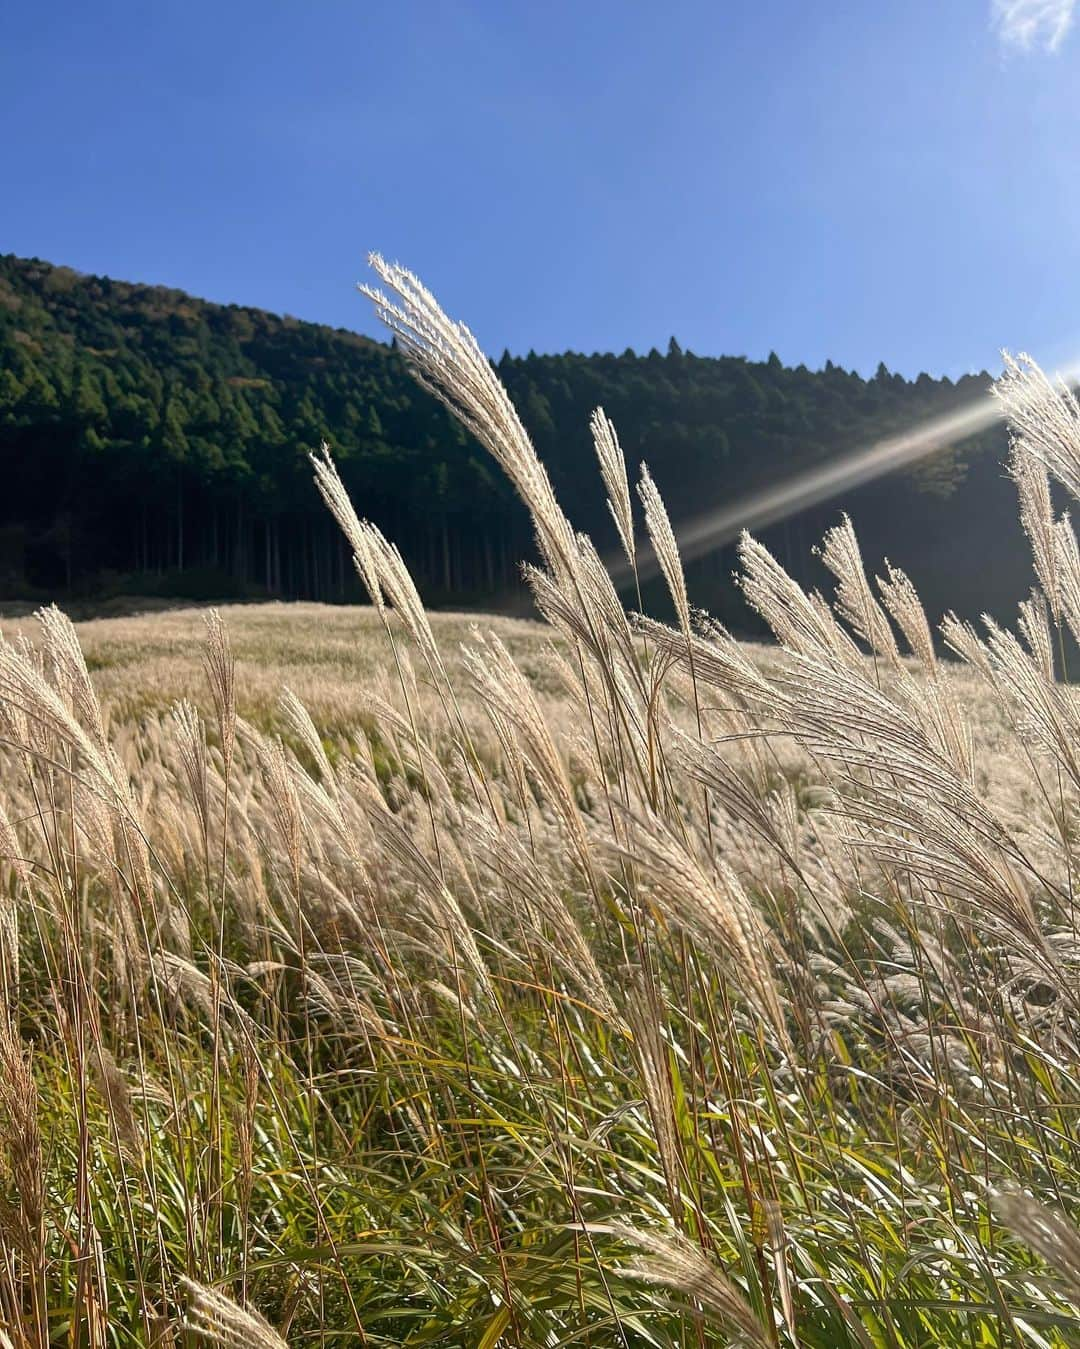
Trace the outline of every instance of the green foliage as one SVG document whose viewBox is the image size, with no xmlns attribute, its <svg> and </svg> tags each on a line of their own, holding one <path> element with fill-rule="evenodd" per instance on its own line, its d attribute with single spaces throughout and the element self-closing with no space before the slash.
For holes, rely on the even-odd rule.
<svg viewBox="0 0 1080 1349">
<path fill-rule="evenodd" d="M 0 531 L 22 530 L 20 543 L 3 547 L 0 594 L 94 593 L 164 587 L 191 567 L 221 576 L 226 591 L 330 599 L 356 596 L 349 558 L 311 487 L 304 455 L 328 438 L 357 507 L 397 541 L 427 598 L 461 603 L 515 592 L 519 560 L 531 556 L 531 526 L 511 490 L 464 431 L 411 380 L 397 350 L 364 337 L 249 308 L 209 304 L 173 290 L 86 276 L 36 260 L 0 256 L 0 465 L 7 488 L 0 506 Z M 622 431 L 629 461 L 648 460 L 676 521 L 983 395 L 988 377 L 907 382 L 881 367 L 869 382 L 830 363 L 820 372 L 734 357 L 704 358 L 682 349 L 673 337 L 666 352 L 502 357 L 498 366 L 575 525 L 590 532 L 601 547 L 616 543 L 592 463 L 587 416 L 601 404 Z M 973 571 L 987 546 L 1016 541 L 997 527 L 1014 519 L 1012 496 L 996 471 L 1004 443 L 996 433 L 935 464 L 860 491 L 761 537 L 804 579 L 814 579 L 799 541 L 814 539 L 843 506 L 920 585 L 931 609 L 965 562 Z M 928 533 L 948 529 L 959 541 L 947 569 L 938 558 L 921 568 L 896 521 L 928 508 Z M 721 558 L 700 564 L 693 582 L 703 601 L 717 607 L 710 573 L 728 574 L 731 565 Z M 1000 582 L 1009 601 L 1025 593 L 1019 566 Z"/>
</svg>

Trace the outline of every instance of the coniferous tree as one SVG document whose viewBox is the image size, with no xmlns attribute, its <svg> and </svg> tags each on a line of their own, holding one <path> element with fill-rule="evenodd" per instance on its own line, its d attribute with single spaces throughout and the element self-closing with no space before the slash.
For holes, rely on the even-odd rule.
<svg viewBox="0 0 1080 1349">
<path fill-rule="evenodd" d="M 399 544 L 422 589 L 451 603 L 500 603 L 519 592 L 518 563 L 532 555 L 532 531 L 510 485 L 444 408 L 414 385 L 396 346 L 243 307 L 211 305 L 175 291 L 116 282 L 9 256 L 0 259 L 0 591 L 50 597 L 60 591 L 147 590 L 219 597 L 240 593 L 337 598 L 357 595 L 343 548 L 311 484 L 306 453 L 328 439 L 357 506 Z M 828 360 L 821 372 L 786 368 L 773 351 L 764 362 L 694 356 L 671 337 L 666 352 L 500 356 L 496 367 L 545 461 L 570 518 L 604 544 L 615 544 L 588 430 L 592 408 L 603 405 L 619 429 L 630 467 L 647 460 L 677 523 L 984 395 L 989 377 L 907 382 L 881 365 L 870 382 Z M 989 543 L 997 556 L 1015 535 L 1017 585 L 1025 572 L 1009 488 L 1001 481 L 1002 435 L 993 432 L 764 534 L 803 579 L 819 580 L 808 547 L 841 508 L 924 588 L 930 612 L 950 588 L 966 535 L 973 571 Z M 723 617 L 738 622 L 746 615 L 727 582 L 722 548 L 698 591 Z M 955 544 L 947 560 L 936 539 Z"/>
</svg>

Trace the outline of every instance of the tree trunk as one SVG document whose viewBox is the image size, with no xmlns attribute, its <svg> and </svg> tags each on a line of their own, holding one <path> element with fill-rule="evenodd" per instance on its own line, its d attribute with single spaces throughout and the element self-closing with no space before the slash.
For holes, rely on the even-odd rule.
<svg viewBox="0 0 1080 1349">
<path fill-rule="evenodd" d="M 178 469 L 177 478 L 177 569 L 182 572 L 184 566 L 184 510 L 182 477 Z"/>
</svg>

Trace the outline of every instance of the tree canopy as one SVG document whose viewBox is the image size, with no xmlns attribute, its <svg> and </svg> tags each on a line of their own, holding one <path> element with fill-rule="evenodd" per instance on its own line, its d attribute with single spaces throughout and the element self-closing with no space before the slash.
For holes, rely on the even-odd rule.
<svg viewBox="0 0 1080 1349">
<path fill-rule="evenodd" d="M 329 599 L 356 595 L 348 557 L 314 490 L 305 454 L 327 439 L 357 506 L 399 544 L 427 597 L 437 603 L 501 603 L 516 590 L 518 561 L 531 555 L 530 529 L 512 490 L 482 449 L 415 383 L 395 349 L 356 334 L 250 308 L 212 304 L 162 287 L 124 283 L 10 255 L 0 261 L 0 595 L 56 596 L 127 591 L 216 596 L 262 594 Z M 631 470 L 646 460 L 676 522 L 985 394 L 990 376 L 909 381 L 881 366 L 869 381 L 828 362 L 822 371 L 785 367 L 773 352 L 765 362 L 696 356 L 672 337 L 665 352 L 504 356 L 496 363 L 572 521 L 604 545 L 615 543 L 589 439 L 588 414 L 601 404 L 618 427 Z M 805 580 L 811 544 L 841 508 L 924 588 L 932 612 L 937 593 L 984 593 L 988 570 L 1005 602 L 1020 595 L 1027 567 L 1010 488 L 1000 478 L 1005 436 L 999 429 L 764 532 L 765 541 Z M 730 612 L 729 554 L 698 561 L 698 594 L 714 575 L 717 612 Z"/>
</svg>

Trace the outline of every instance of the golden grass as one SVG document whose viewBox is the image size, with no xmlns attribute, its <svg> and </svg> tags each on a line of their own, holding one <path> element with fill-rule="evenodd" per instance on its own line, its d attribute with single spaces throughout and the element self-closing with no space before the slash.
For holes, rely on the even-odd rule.
<svg viewBox="0 0 1080 1349">
<path fill-rule="evenodd" d="M 229 632 L 236 660 L 240 714 L 265 724 L 286 685 L 297 694 L 320 724 L 342 728 L 356 721 L 365 690 L 385 675 L 392 663 L 381 624 L 372 608 L 275 602 L 271 603 L 222 605 L 219 610 Z M 102 703 L 118 721 L 133 720 L 147 712 L 163 711 L 184 697 L 210 705 L 202 668 L 206 606 L 194 606 L 77 622 L 75 628 Z M 543 648 L 547 627 L 535 621 L 446 612 L 431 614 L 430 621 L 453 668 L 458 666 L 457 649 L 478 622 L 495 633 L 543 680 Z M 32 616 L 0 620 L 0 630 L 10 641 L 24 635 L 35 641 L 39 627 Z"/>
<path fill-rule="evenodd" d="M 940 631 L 959 661 L 943 659 L 907 578 L 868 579 L 848 521 L 823 541 L 836 599 L 805 594 L 759 544 L 742 540 L 740 585 L 778 645 L 742 645 L 690 609 L 676 543 L 656 484 L 643 477 L 645 527 L 671 589 L 678 627 L 626 613 L 590 541 L 574 533 L 490 364 L 413 276 L 375 260 L 391 296 L 374 296 L 421 381 L 452 406 L 507 472 L 533 513 L 542 563 L 528 574 L 543 623 L 427 614 L 398 553 L 354 512 L 326 451 L 312 465 L 374 603 L 368 610 L 266 604 L 70 623 L 54 609 L 7 623 L 0 647 L 0 1346 L 223 1345 L 750 1346 L 813 1349 L 1077 1343 L 1080 1254 L 1080 925 L 1077 914 L 1080 699 L 1062 675 L 1066 632 L 1080 636 L 1080 551 L 1032 463 L 1069 482 L 1080 459 L 1080 406 L 1020 365 L 1004 385 L 1022 428 L 1014 464 L 1043 589 L 1021 607 L 1017 636 L 989 621 L 980 633 L 947 617 Z M 639 555 L 619 441 L 598 412 L 596 448 L 631 567 Z"/>
</svg>

